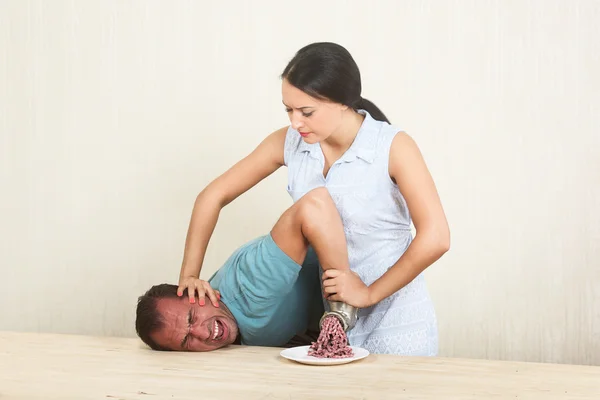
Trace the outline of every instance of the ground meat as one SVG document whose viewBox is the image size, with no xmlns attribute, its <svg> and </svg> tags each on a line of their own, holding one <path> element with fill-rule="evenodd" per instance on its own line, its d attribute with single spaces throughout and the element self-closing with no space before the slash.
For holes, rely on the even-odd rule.
<svg viewBox="0 0 600 400">
<path fill-rule="evenodd" d="M 313 342 L 309 348 L 308 355 L 320 358 L 345 358 L 353 356 L 353 351 L 348 345 L 348 339 L 338 318 L 333 315 L 331 315 L 324 318 L 319 336 L 316 342 Z"/>
</svg>

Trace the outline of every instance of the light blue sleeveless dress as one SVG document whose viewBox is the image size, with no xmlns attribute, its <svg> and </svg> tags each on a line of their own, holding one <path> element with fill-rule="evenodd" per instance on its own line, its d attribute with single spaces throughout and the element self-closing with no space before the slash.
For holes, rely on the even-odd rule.
<svg viewBox="0 0 600 400">
<path fill-rule="evenodd" d="M 397 262 L 412 241 L 411 219 L 405 200 L 389 176 L 388 168 L 390 147 L 393 139 L 400 129 L 385 122 L 374 120 L 366 110 L 358 110 L 366 117 L 351 147 L 331 167 L 326 177 L 323 176 L 324 157 L 319 143 L 307 144 L 295 129 L 288 128 L 285 141 L 284 160 L 288 170 L 288 191 L 295 203 L 307 192 L 318 187 L 326 187 L 331 195 L 342 218 L 347 241 L 350 266 L 368 286 L 375 281 Z M 372 307 L 359 310 L 359 318 L 356 325 L 348 334 L 350 344 L 368 349 L 371 353 L 424 356 L 436 356 L 438 351 L 438 338 L 436 314 L 422 274 L 405 287 Z"/>
</svg>

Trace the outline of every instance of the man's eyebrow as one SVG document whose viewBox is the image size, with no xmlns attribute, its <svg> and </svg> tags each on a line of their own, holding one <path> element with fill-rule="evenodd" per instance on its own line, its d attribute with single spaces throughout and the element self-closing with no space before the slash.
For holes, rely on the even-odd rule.
<svg viewBox="0 0 600 400">
<path fill-rule="evenodd" d="M 180 345 L 182 349 L 184 349 L 186 345 L 190 335 L 189 328 L 190 323 L 191 325 L 192 315 L 192 310 L 190 307 L 187 318 L 187 325 L 188 329 L 187 330 L 188 332 L 183 339 Z"/>
<path fill-rule="evenodd" d="M 309 108 L 316 108 L 313 106 L 303 106 L 305 107 L 300 107 L 296 109 L 303 110 Z M 288 106 L 287 106 L 282 100 L 283 105 L 288 108 L 292 108 Z"/>
</svg>

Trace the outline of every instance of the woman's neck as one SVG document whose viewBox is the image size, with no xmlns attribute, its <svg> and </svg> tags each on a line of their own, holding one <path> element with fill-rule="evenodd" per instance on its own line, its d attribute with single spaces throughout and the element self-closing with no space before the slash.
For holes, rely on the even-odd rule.
<svg viewBox="0 0 600 400">
<path fill-rule="evenodd" d="M 324 140 L 322 144 L 333 152 L 341 155 L 352 145 L 361 127 L 365 117 L 361 114 L 350 108 L 346 110 L 339 128 L 326 139 Z"/>
</svg>

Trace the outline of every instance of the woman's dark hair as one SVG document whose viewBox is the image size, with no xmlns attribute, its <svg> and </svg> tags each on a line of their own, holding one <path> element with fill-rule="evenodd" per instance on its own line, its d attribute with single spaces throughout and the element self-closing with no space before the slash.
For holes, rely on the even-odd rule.
<svg viewBox="0 0 600 400">
<path fill-rule="evenodd" d="M 343 47 L 337 44 L 329 42 L 320 42 L 310 44 L 299 50 L 283 71 L 281 77 L 287 80 L 290 84 L 315 98 L 328 100 L 343 104 L 356 110 L 364 109 L 376 120 L 390 122 L 380 109 L 371 102 L 361 97 L 362 86 L 359 68 L 349 52 Z"/>
</svg>

